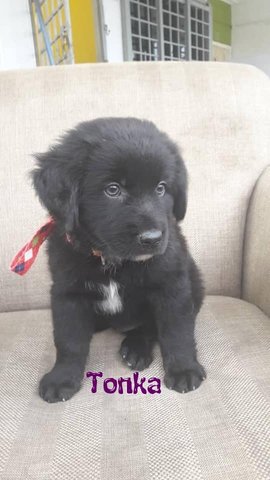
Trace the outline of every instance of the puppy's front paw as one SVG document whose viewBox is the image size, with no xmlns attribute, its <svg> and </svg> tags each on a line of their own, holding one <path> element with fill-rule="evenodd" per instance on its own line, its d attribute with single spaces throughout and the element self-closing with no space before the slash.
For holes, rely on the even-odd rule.
<svg viewBox="0 0 270 480">
<path fill-rule="evenodd" d="M 41 379 L 39 386 L 39 396 L 49 403 L 54 403 L 67 400 L 71 398 L 80 388 L 80 381 L 75 381 L 69 378 L 61 378 L 58 373 L 56 376 L 54 369 Z"/>
<path fill-rule="evenodd" d="M 135 339 L 131 337 L 127 336 L 123 341 L 121 345 L 120 352 L 119 352 L 124 362 L 133 370 L 142 371 L 150 365 L 152 361 L 152 355 L 151 350 L 147 343 L 143 341 L 140 343 Z"/>
<path fill-rule="evenodd" d="M 181 393 L 186 393 L 193 390 L 197 389 L 205 378 L 206 378 L 206 374 L 204 369 L 197 361 L 191 368 L 187 369 L 180 369 L 174 368 L 167 371 L 164 378 L 164 382 L 167 388 L 175 390 Z"/>
</svg>

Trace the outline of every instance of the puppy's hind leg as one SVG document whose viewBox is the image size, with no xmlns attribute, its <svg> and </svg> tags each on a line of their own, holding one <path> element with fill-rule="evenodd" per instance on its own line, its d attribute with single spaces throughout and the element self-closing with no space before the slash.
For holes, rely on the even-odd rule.
<svg viewBox="0 0 270 480">
<path fill-rule="evenodd" d="M 141 371 L 148 367 L 151 363 L 153 359 L 152 352 L 154 344 L 157 338 L 157 333 L 154 321 L 147 319 L 145 323 L 141 326 L 135 329 L 128 332 L 126 337 L 123 341 L 120 348 L 119 352 L 124 362 L 133 370 Z"/>
</svg>

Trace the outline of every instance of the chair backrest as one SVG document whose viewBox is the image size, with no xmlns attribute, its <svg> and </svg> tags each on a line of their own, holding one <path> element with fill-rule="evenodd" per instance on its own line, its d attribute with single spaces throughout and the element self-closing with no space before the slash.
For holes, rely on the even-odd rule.
<svg viewBox="0 0 270 480">
<path fill-rule="evenodd" d="M 203 273 L 208 293 L 240 296 L 241 287 L 242 250 L 248 202 L 257 179 L 270 160 L 269 111 L 270 90 L 268 77 L 253 67 L 234 64 L 201 63 L 191 62 L 100 64 L 53 67 L 41 67 L 34 70 L 5 72 L 0 73 L 0 190 L 1 194 L 0 209 L 0 279 L 1 311 L 34 308 L 43 308 L 49 305 L 49 288 L 50 282 L 44 248 L 30 271 L 22 278 L 10 272 L 8 266 L 13 256 L 26 242 L 43 222 L 46 215 L 34 193 L 27 175 L 34 163 L 31 153 L 44 151 L 62 132 L 81 121 L 103 116 L 133 116 L 152 120 L 180 145 L 189 173 L 189 199 L 187 215 L 183 223 L 183 230 L 187 237 L 191 250 Z"/>
</svg>

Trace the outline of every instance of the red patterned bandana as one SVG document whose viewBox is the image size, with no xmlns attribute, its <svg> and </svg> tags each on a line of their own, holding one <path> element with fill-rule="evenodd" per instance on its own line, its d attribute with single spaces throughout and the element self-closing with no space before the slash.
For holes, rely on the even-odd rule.
<svg viewBox="0 0 270 480">
<path fill-rule="evenodd" d="M 30 268 L 34 262 L 38 253 L 39 249 L 42 244 L 48 237 L 54 228 L 55 226 L 55 221 L 51 216 L 41 227 L 35 234 L 31 240 L 18 252 L 12 261 L 10 266 L 10 270 L 20 275 L 24 275 Z"/>
<path fill-rule="evenodd" d="M 55 226 L 55 220 L 50 216 L 49 218 L 41 227 L 35 234 L 31 240 L 18 252 L 12 261 L 10 265 L 10 270 L 22 276 L 30 269 L 36 258 L 39 250 L 42 244 L 48 237 L 51 233 Z M 100 250 L 92 250 L 92 256 L 100 257 L 102 265 L 106 264 Z M 67 242 L 72 244 L 72 240 L 70 235 L 66 234 L 66 238 Z"/>
</svg>

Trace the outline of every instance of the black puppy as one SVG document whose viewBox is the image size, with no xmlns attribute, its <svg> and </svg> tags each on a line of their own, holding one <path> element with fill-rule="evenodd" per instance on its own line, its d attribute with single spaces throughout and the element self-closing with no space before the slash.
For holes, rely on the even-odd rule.
<svg viewBox="0 0 270 480">
<path fill-rule="evenodd" d="M 141 371 L 152 362 L 152 347 L 157 338 L 160 344 L 165 372 L 165 385 L 182 393 L 198 388 L 205 376 L 204 368 L 197 362 L 194 335 L 195 319 L 203 301 L 203 288 L 198 270 L 189 252 L 177 222 L 183 219 L 186 211 L 187 176 L 185 167 L 175 144 L 151 122 L 130 118 L 104 118 L 82 123 L 67 133 L 48 152 L 36 155 L 39 166 L 32 172 L 34 185 L 41 201 L 56 221 L 56 227 L 48 242 L 49 264 L 53 281 L 51 296 L 55 344 L 57 352 L 55 367 L 41 379 L 39 390 L 41 397 L 48 402 L 66 401 L 80 388 L 91 337 L 96 330 L 113 327 L 128 334 L 121 344 L 120 354 L 130 368 Z"/>
</svg>

